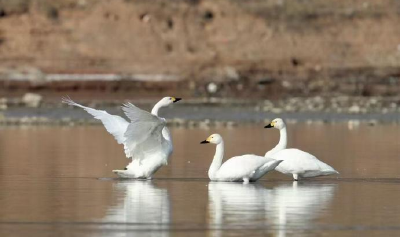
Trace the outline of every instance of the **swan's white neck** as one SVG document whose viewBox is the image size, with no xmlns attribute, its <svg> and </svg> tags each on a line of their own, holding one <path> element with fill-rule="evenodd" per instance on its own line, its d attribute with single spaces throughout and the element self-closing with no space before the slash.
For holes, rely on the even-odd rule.
<svg viewBox="0 0 400 237">
<path fill-rule="evenodd" d="M 154 116 L 158 116 L 158 112 L 160 108 L 164 107 L 164 104 L 163 106 L 162 101 L 159 101 L 159 102 L 155 104 L 151 112 L 151 114 L 156 115 Z"/>
<path fill-rule="evenodd" d="M 224 154 L 224 143 L 222 140 L 216 147 L 216 152 L 214 156 L 213 160 L 210 166 L 208 173 L 209 178 L 212 180 L 213 180 L 216 178 L 216 174 L 220 167 L 221 167 Z"/>
<path fill-rule="evenodd" d="M 285 126 L 284 128 L 280 129 L 280 138 L 279 142 L 274 148 L 267 152 L 265 156 L 270 156 L 279 151 L 286 149 L 287 145 L 287 131 Z"/>
</svg>

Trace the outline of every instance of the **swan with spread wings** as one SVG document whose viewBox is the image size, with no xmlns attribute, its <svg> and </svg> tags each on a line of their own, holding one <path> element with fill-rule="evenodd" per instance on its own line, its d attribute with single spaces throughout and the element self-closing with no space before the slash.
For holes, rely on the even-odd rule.
<svg viewBox="0 0 400 237">
<path fill-rule="evenodd" d="M 123 170 L 113 170 L 113 172 L 122 178 L 132 178 L 151 179 L 152 175 L 161 167 L 168 164 L 168 160 L 173 150 L 171 135 L 166 125 L 166 120 L 158 116 L 158 112 L 160 108 L 168 106 L 181 100 L 181 98 L 169 97 L 164 97 L 155 105 L 150 113 L 141 109 L 130 103 L 126 103 L 121 107 L 127 117 L 132 121 L 129 122 L 119 116 L 110 114 L 105 111 L 91 108 L 76 103 L 69 98 L 63 98 L 62 102 L 74 106 L 80 107 L 102 122 L 107 131 L 112 134 L 119 144 L 123 144 L 125 153 L 127 158 L 132 158 L 132 162 Z"/>
</svg>

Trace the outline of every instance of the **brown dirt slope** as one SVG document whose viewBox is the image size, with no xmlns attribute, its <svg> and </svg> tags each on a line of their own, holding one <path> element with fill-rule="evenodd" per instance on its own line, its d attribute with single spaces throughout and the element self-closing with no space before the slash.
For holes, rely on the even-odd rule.
<svg viewBox="0 0 400 237">
<path fill-rule="evenodd" d="M 361 95 L 394 95 L 400 91 L 400 26 L 400 2 L 396 0 L 369 1 L 365 0 L 338 1 L 334 0 L 313 0 L 303 1 L 273 0 L 269 1 L 259 0 L 102 0 L 0 0 L 0 73 L 30 67 L 48 73 L 98 73 L 175 75 L 186 82 L 200 83 L 211 81 L 217 82 L 218 88 L 232 88 L 226 93 L 234 95 L 238 91 L 248 90 L 253 95 L 256 90 L 262 95 L 272 91 L 284 91 L 297 94 L 327 93 L 336 92 Z M 198 88 L 188 83 L 187 88 Z"/>
</svg>

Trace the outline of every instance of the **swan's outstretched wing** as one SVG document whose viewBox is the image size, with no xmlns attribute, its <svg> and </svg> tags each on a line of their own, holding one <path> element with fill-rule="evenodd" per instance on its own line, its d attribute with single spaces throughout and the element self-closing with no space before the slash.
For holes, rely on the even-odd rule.
<svg viewBox="0 0 400 237">
<path fill-rule="evenodd" d="M 64 98 L 63 97 L 62 102 L 67 104 L 69 105 L 76 106 L 82 108 L 90 114 L 94 116 L 94 118 L 101 120 L 101 121 L 106 129 L 110 134 L 112 134 L 119 144 L 124 144 L 124 148 L 126 156 L 129 158 L 130 156 L 129 151 L 126 146 L 125 143 L 126 138 L 125 140 L 124 134 L 127 129 L 129 124 L 126 120 L 119 116 L 115 115 L 111 115 L 106 112 L 107 111 L 93 109 L 93 108 L 83 106 L 73 101 L 69 98 Z"/>
<path fill-rule="evenodd" d="M 162 153 L 162 145 L 163 141 L 162 130 L 166 124 L 165 120 L 158 117 L 146 111 L 142 110 L 130 103 L 126 103 L 122 108 L 126 115 L 131 121 L 124 135 L 125 139 L 125 144 L 133 158 L 140 159 L 144 158 L 148 155 L 158 153 Z"/>
</svg>

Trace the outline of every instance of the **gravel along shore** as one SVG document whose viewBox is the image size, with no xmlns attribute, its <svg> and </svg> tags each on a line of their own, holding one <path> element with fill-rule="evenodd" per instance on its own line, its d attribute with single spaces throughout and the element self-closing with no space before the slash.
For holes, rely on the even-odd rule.
<svg viewBox="0 0 400 237">
<path fill-rule="evenodd" d="M 277 117 L 285 118 L 288 122 L 327 123 L 365 123 L 373 125 L 379 123 L 400 123 L 400 98 L 364 97 L 336 97 L 330 98 L 314 97 L 312 98 L 292 98 L 274 101 L 267 100 L 259 101 L 248 101 L 213 99 L 186 100 L 179 104 L 161 111 L 161 116 L 165 117 L 172 126 L 196 127 L 223 126 L 235 126 L 239 124 L 247 124 L 267 122 Z M 19 100 L 0 102 L 0 125 L 67 125 L 90 124 L 99 124 L 100 122 L 81 109 L 70 107 L 60 103 L 44 103 Z M 123 115 L 121 108 L 122 101 L 106 102 L 97 101 L 83 104 L 99 109 L 105 110 L 112 114 Z M 142 109 L 150 110 L 154 101 L 132 101 Z"/>
</svg>

